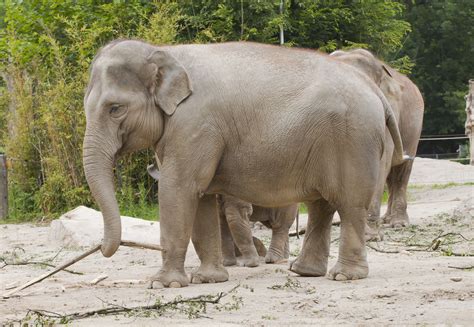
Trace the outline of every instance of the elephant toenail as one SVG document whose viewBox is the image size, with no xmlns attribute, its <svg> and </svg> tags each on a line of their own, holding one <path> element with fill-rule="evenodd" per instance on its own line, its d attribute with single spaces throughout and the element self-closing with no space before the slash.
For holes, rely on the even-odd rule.
<svg viewBox="0 0 474 327">
<path fill-rule="evenodd" d="M 181 288 L 181 284 L 178 282 L 174 281 L 170 283 L 169 286 L 171 288 Z"/>
<path fill-rule="evenodd" d="M 338 274 L 335 276 L 335 280 L 338 281 L 346 281 L 348 280 L 347 276 L 346 276 L 342 274 Z"/>
<path fill-rule="evenodd" d="M 193 277 L 192 279 L 192 283 L 195 284 L 202 284 L 202 282 L 201 278 L 197 277 Z"/>
</svg>

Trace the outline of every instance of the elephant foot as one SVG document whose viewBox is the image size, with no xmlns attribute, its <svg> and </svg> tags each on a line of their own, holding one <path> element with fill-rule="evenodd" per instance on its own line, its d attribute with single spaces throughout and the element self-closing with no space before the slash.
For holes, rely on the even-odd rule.
<svg viewBox="0 0 474 327">
<path fill-rule="evenodd" d="M 149 283 L 148 288 L 153 289 L 161 288 L 165 287 L 176 288 L 184 287 L 189 285 L 189 280 L 185 273 L 180 271 L 167 271 L 161 270 L 159 273 L 149 278 Z"/>
<path fill-rule="evenodd" d="M 368 241 L 383 241 L 384 236 L 383 232 L 376 222 L 367 222 L 365 230 L 365 240 Z"/>
<path fill-rule="evenodd" d="M 328 278 L 333 280 L 340 281 L 362 279 L 368 277 L 368 265 L 366 260 L 360 262 L 342 263 L 339 260 L 332 269 L 328 272 Z"/>
<path fill-rule="evenodd" d="M 398 228 L 405 227 L 409 225 L 409 218 L 407 212 L 405 211 L 406 212 L 393 214 L 384 217 L 384 223 L 388 225 L 393 228 Z"/>
<path fill-rule="evenodd" d="M 265 257 L 265 262 L 268 264 L 275 264 L 287 262 L 288 258 L 287 256 L 285 259 L 285 257 L 276 253 L 270 249 L 267 253 Z"/>
<path fill-rule="evenodd" d="M 237 265 L 237 259 L 234 257 L 230 257 L 228 258 L 224 258 L 223 261 L 223 266 L 232 266 Z"/>
<path fill-rule="evenodd" d="M 221 265 L 216 266 L 212 265 L 201 265 L 198 269 L 191 274 L 191 281 L 193 284 L 212 283 L 224 282 L 229 279 L 229 275 L 226 269 Z"/>
<path fill-rule="evenodd" d="M 239 266 L 251 267 L 255 267 L 259 266 L 260 260 L 258 255 L 254 256 L 255 255 L 251 255 L 247 256 L 243 256 L 238 258 L 238 262 Z"/>
<path fill-rule="evenodd" d="M 326 275 L 327 269 L 327 261 L 318 263 L 310 265 L 304 264 L 306 263 L 301 262 L 300 258 L 297 258 L 297 259 L 291 262 L 289 270 L 296 273 L 301 276 L 315 277 L 324 276 Z"/>
</svg>

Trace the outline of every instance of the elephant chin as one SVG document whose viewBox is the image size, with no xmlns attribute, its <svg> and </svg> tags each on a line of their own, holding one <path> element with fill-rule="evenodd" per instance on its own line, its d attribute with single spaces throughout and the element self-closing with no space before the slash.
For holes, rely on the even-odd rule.
<svg viewBox="0 0 474 327">
<path fill-rule="evenodd" d="M 102 254 L 106 257 L 112 256 L 117 250 L 120 245 L 121 239 L 121 219 L 117 201 L 115 196 L 113 166 L 113 160 L 108 158 L 102 152 L 89 148 L 87 140 L 84 143 L 84 155 L 83 160 L 85 175 L 92 194 L 99 206 L 103 216 L 104 228 L 104 237 L 101 249 Z M 100 156 L 93 153 L 100 153 Z"/>
</svg>

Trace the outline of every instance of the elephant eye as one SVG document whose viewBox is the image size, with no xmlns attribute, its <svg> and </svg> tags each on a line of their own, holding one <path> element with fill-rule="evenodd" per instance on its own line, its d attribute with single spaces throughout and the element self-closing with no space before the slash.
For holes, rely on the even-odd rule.
<svg viewBox="0 0 474 327">
<path fill-rule="evenodd" d="M 121 106 L 122 105 L 117 104 L 113 104 L 110 108 L 109 113 L 112 114 L 117 113 L 119 110 Z"/>
</svg>

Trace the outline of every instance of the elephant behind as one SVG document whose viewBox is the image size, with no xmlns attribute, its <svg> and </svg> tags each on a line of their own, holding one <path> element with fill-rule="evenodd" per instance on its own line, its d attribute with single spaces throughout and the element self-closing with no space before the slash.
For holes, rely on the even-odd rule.
<svg viewBox="0 0 474 327">
<path fill-rule="evenodd" d="M 367 50 L 361 49 L 356 49 L 348 51 L 337 50 L 329 55 L 336 59 L 351 65 L 367 75 L 378 85 L 391 105 L 398 123 L 404 149 L 411 158 L 415 157 L 422 129 L 424 106 L 422 95 L 416 85 L 408 78 L 377 58 Z M 389 198 L 387 211 L 382 219 L 386 223 L 393 227 L 406 226 L 409 222 L 407 210 L 407 187 L 414 160 L 408 160 L 400 164 L 393 162 L 393 145 L 388 134 L 388 145 L 384 157 L 384 164 L 385 169 L 381 170 L 377 190 L 369 210 L 369 220 L 371 226 L 367 228 L 368 238 L 376 238 L 380 235 L 377 230 L 380 219 L 380 208 L 382 195 L 385 183 L 388 183 Z"/>
</svg>

